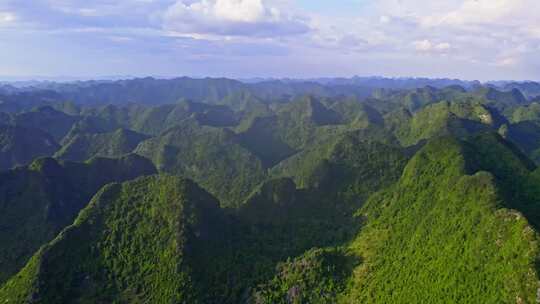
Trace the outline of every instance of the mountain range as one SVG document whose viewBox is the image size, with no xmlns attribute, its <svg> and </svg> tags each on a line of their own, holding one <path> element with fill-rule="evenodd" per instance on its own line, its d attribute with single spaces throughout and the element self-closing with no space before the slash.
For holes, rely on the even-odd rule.
<svg viewBox="0 0 540 304">
<path fill-rule="evenodd" d="M 11 303 L 488 303 L 536 303 L 539 283 L 540 175 L 540 84 L 532 82 L 484 83 L 445 79 L 395 79 L 354 77 L 350 79 L 329 78 L 304 80 L 161 79 L 147 78 L 107 81 L 52 82 L 0 87 L 0 302 Z"/>
</svg>

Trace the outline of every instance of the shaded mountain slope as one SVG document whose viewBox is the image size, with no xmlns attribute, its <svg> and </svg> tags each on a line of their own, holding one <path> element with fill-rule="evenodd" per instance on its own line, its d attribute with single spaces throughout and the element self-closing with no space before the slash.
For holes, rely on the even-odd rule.
<svg viewBox="0 0 540 304">
<path fill-rule="evenodd" d="M 50 156 L 54 154 L 60 147 L 52 136 L 40 130 L 4 125 L 0 124 L 0 170 L 5 170 L 20 165 L 24 165 L 29 163 L 34 159 L 38 157 Z"/>
<path fill-rule="evenodd" d="M 303 150 L 322 145 L 327 141 L 331 141 L 348 131 L 366 127 L 378 123 L 376 113 L 355 101 L 337 102 L 329 106 L 324 105 L 320 100 L 309 96 L 296 99 L 291 103 L 279 106 L 275 109 L 273 114 L 259 116 L 254 118 L 239 133 L 240 143 L 260 158 L 266 167 L 272 167 Z"/>
<path fill-rule="evenodd" d="M 215 78 L 195 79 L 186 77 L 171 79 L 156 79 L 149 77 L 136 79 L 113 81 L 90 81 L 73 84 L 60 84 L 54 88 L 58 92 L 68 100 L 72 100 L 78 104 L 91 105 L 123 104 L 134 103 L 153 105 L 171 104 L 183 99 L 188 99 L 212 104 L 216 104 L 228 95 L 242 91 L 246 89 L 242 83 L 235 80 L 220 78 Z"/>
<path fill-rule="evenodd" d="M 118 157 L 132 152 L 137 146 L 141 142 L 149 138 L 148 136 L 132 131 L 124 129 L 119 129 L 110 133 L 78 134 L 68 139 L 62 147 L 55 155 L 56 158 L 64 160 L 77 161 L 84 161 L 96 156 L 105 157 Z"/>
<path fill-rule="evenodd" d="M 540 96 L 540 83 L 536 82 L 533 82 L 528 81 L 524 82 L 513 82 L 507 83 L 501 86 L 501 90 L 502 89 L 506 91 L 510 91 L 514 89 L 517 89 L 521 91 L 521 92 L 526 98 L 531 99 Z"/>
<path fill-rule="evenodd" d="M 62 96 L 56 92 L 49 90 L 35 90 L 30 88 L 27 90 L 16 90 L 13 92 L 0 92 L 0 112 L 15 113 L 27 112 L 37 107 L 44 106 L 52 106 L 59 109 L 66 109 L 66 112 L 70 112 L 76 108 L 72 103 L 64 102 Z"/>
<path fill-rule="evenodd" d="M 265 304 L 306 303 L 334 303 L 339 295 L 343 293 L 346 288 L 347 279 L 351 274 L 352 269 L 360 262 L 356 257 L 347 254 L 342 250 L 335 248 L 324 249 L 318 248 L 314 248 L 299 256 L 293 259 L 288 259 L 284 262 L 277 264 L 275 276 L 266 282 L 257 286 L 248 302 L 249 303 Z"/>
<path fill-rule="evenodd" d="M 237 124 L 239 118 L 236 112 L 225 106 L 217 105 L 212 105 L 184 100 L 175 103 L 155 106 L 147 106 L 139 104 L 132 104 L 121 106 L 111 105 L 90 109 L 86 112 L 84 117 L 89 120 L 87 125 L 97 129 L 100 126 L 107 126 L 106 131 L 99 131 L 101 132 L 112 131 L 118 128 L 130 129 L 142 133 L 149 135 L 158 135 L 162 132 L 181 123 L 182 120 L 193 117 L 203 125 L 215 126 L 218 127 L 233 126 Z M 92 129 L 82 129 L 85 131 L 92 131 Z"/>
<path fill-rule="evenodd" d="M 277 119 L 275 116 L 269 116 L 265 117 L 258 117 L 253 120 L 247 130 L 239 134 L 240 144 L 258 156 L 266 167 L 271 167 L 297 152 L 283 140 L 275 130 Z"/>
<path fill-rule="evenodd" d="M 56 110 L 49 106 L 43 106 L 45 107 L 40 107 L 31 111 L 18 114 L 19 115 L 14 116 L 13 123 L 14 125 L 27 128 L 39 129 L 53 136 L 56 141 L 60 142 L 76 122 L 80 120 L 81 117 L 69 115 L 63 112 Z"/>
<path fill-rule="evenodd" d="M 39 159 L 26 167 L 20 167 L 0 174 L 0 243 L 0 283 L 22 267 L 28 259 L 40 246 L 54 238 L 59 231 L 71 223 L 79 212 L 102 186 L 108 183 L 132 179 L 142 175 L 148 175 L 156 172 L 150 161 L 135 155 L 131 155 L 117 160 L 112 159 L 96 158 L 87 163 L 59 162 L 50 158 Z"/>
<path fill-rule="evenodd" d="M 386 128 L 392 132 L 400 141 L 404 146 L 408 146 L 416 144 L 423 140 L 441 136 L 450 135 L 461 137 L 465 137 L 489 130 L 495 130 L 506 121 L 500 116 L 496 110 L 492 109 L 485 105 L 474 101 L 472 102 L 441 102 L 430 105 L 413 114 L 404 109 L 395 111 L 390 113 L 385 116 Z"/>
<path fill-rule="evenodd" d="M 81 303 L 112 302 L 133 303 L 197 303 L 199 291 L 190 276 L 198 269 L 192 260 L 199 250 L 208 251 L 213 239 L 219 240 L 219 209 L 217 201 L 191 181 L 169 176 L 152 176 L 121 184 L 108 185 L 97 194 L 72 225 L 67 228 L 55 239 L 40 250 L 23 270 L 0 290 L 0 297 L 12 303 L 38 302 L 43 303 L 60 303 L 64 302 Z"/>
<path fill-rule="evenodd" d="M 536 102 L 534 102 L 528 105 L 518 107 L 513 110 L 511 118 L 511 122 L 516 123 L 527 121 L 540 121 L 540 103 Z"/>
<path fill-rule="evenodd" d="M 218 198 L 224 206 L 238 206 L 260 182 L 264 180 L 266 173 L 260 160 L 253 153 L 241 146 L 235 133 L 229 130 L 200 125 L 195 119 L 186 119 L 178 126 L 170 129 L 158 136 L 143 142 L 136 148 L 135 152 L 152 160 L 158 169 L 162 172 L 184 176 L 192 179 Z"/>
<path fill-rule="evenodd" d="M 354 164 L 359 178 L 351 179 L 356 188 L 368 193 L 387 187 L 372 196 L 354 217 L 354 208 L 342 208 L 344 201 L 328 192 L 348 192 L 340 187 L 334 188 L 331 180 L 306 189 L 298 189 L 290 178 L 274 179 L 260 185 L 237 210 L 220 210 L 218 202 L 192 182 L 176 177 L 156 176 L 108 186 L 97 195 L 74 223 L 36 254 L 22 271 L 0 289 L 0 296 L 14 303 L 75 301 L 85 302 L 275 303 L 439 302 L 534 302 L 539 282 L 535 265 L 539 252 L 537 235 L 529 222 L 536 226 L 540 176 L 534 165 L 515 147 L 496 134 L 488 133 L 465 140 L 443 137 L 432 140 L 411 159 L 397 182 L 400 165 L 407 158 L 396 148 L 395 157 L 380 155 L 379 142 L 362 142 L 353 137 L 337 144 L 330 160 Z M 380 178 L 373 183 L 369 178 Z"/>
<path fill-rule="evenodd" d="M 389 168 L 396 163 L 390 160 L 398 154 L 404 155 L 400 150 L 399 144 L 393 135 L 378 127 L 369 127 L 364 129 L 349 132 L 337 135 L 325 141 L 322 141 L 305 149 L 275 166 L 270 172 L 271 176 L 280 177 L 284 176 L 293 178 L 296 183 L 302 188 L 317 187 L 320 185 L 323 187 L 328 183 L 339 183 L 339 180 L 333 180 L 336 176 L 331 177 L 339 171 L 343 173 L 346 171 L 359 173 L 362 169 L 356 170 L 362 166 L 371 166 L 379 159 L 378 156 L 384 157 L 388 156 L 388 161 L 385 165 Z M 402 167 L 401 165 L 397 165 L 394 169 L 399 173 Z M 349 180 L 344 180 L 342 184 L 343 188 L 346 188 Z M 376 175 L 376 179 L 380 178 L 380 175 Z"/>
</svg>

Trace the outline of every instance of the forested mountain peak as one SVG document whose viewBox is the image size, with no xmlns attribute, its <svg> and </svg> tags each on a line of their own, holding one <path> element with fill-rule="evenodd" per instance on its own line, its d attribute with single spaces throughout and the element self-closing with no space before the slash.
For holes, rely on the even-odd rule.
<svg viewBox="0 0 540 304">
<path fill-rule="evenodd" d="M 131 80 L 35 84 L 34 88 L 2 90 L 7 97 L 0 108 L 0 299 L 15 303 L 111 302 L 232 303 L 299 303 L 534 302 L 538 284 L 538 230 L 540 226 L 540 106 L 533 100 L 534 84 L 485 84 L 448 80 L 360 78 L 346 79 L 237 81 L 228 79 L 142 78 Z"/>
<path fill-rule="evenodd" d="M 198 247 L 219 236 L 219 211 L 217 201 L 190 181 L 172 177 L 158 176 L 139 179 L 125 184 L 111 184 L 102 189 L 81 213 L 73 224 L 64 229 L 53 241 L 41 248 L 19 275 L 7 283 L 0 291 L 1 298 L 15 302 L 30 300 L 36 302 L 95 301 L 135 301 L 170 302 L 195 300 L 197 291 L 191 278 L 193 263 Z M 129 274 L 122 270 L 127 267 L 134 270 Z M 103 280 L 109 276 L 115 277 L 114 281 Z M 133 224 L 137 227 L 135 231 L 129 231 Z M 153 267 L 149 262 L 157 259 Z"/>
<path fill-rule="evenodd" d="M 505 171 L 506 177 L 501 176 L 502 172 L 489 166 L 478 166 L 478 160 L 494 160 L 504 155 L 515 159 L 521 157 L 507 151 L 506 145 L 499 137 L 492 135 L 484 135 L 463 142 L 451 137 L 441 138 L 430 142 L 413 157 L 396 186 L 373 197 L 360 213 L 368 218 L 368 223 L 350 248 L 366 259 L 351 280 L 350 294 L 344 298 L 355 301 L 377 301 L 403 303 L 420 298 L 430 302 L 439 300 L 477 302 L 486 298 L 513 301 L 517 298 L 527 302 L 534 301 L 538 282 L 535 265 L 538 252 L 536 235 L 522 214 L 505 208 L 517 208 L 517 205 L 505 205 L 500 202 L 509 202 L 502 193 L 506 187 L 500 182 L 508 177 L 516 178 L 524 171 L 519 161 L 514 165 L 507 165 L 515 171 Z M 461 282 L 469 288 L 445 288 L 453 282 Z M 384 279 L 391 272 L 399 277 L 389 281 Z M 397 272 L 398 266 L 390 262 L 397 260 L 402 261 Z M 499 267 L 502 258 L 509 267 Z M 506 253 L 510 251 L 516 252 L 511 257 Z M 491 146 L 482 146 L 490 142 Z"/>
</svg>

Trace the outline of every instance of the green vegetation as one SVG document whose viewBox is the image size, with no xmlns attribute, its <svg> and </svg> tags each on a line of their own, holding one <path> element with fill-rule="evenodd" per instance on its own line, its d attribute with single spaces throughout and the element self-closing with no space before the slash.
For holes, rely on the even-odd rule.
<svg viewBox="0 0 540 304">
<path fill-rule="evenodd" d="M 134 152 L 152 160 L 158 169 L 162 172 L 189 177 L 200 184 L 211 193 L 219 198 L 224 206 L 237 206 L 247 197 L 254 187 L 264 180 L 265 172 L 259 159 L 239 143 L 234 133 L 230 130 L 201 125 L 195 120 L 189 119 L 183 121 L 181 125 L 170 129 L 158 136 L 142 142 Z"/>
<path fill-rule="evenodd" d="M 499 123 L 489 108 L 477 102 L 439 102 L 427 106 L 413 115 L 402 110 L 388 115 L 389 128 L 400 141 L 403 145 L 408 146 L 417 144 L 422 140 L 440 136 L 451 135 L 459 137 L 464 137 L 484 131 L 487 131 L 497 127 Z"/>
<path fill-rule="evenodd" d="M 77 116 L 73 116 L 57 110 L 49 106 L 44 106 L 31 111 L 18 114 L 14 116 L 13 121 L 14 125 L 27 128 L 39 129 L 53 136 L 56 141 L 60 142 L 73 126 L 80 118 Z"/>
<path fill-rule="evenodd" d="M 75 161 L 84 161 L 96 156 L 105 157 L 120 157 L 133 151 L 139 143 L 148 138 L 147 136 L 129 130 L 119 129 L 114 132 L 109 133 L 79 134 L 73 136 L 66 140 L 60 151 L 56 152 L 55 157 L 59 159 Z"/>
<path fill-rule="evenodd" d="M 25 303 L 30 297 L 34 302 L 47 303 L 60 303 L 64 302 L 85 303 L 105 302 L 112 303 L 196 303 L 196 288 L 190 277 L 193 270 L 189 261 L 196 252 L 192 250 L 205 243 L 209 242 L 218 220 L 218 202 L 190 181 L 172 177 L 155 177 L 140 178 L 124 184 L 112 184 L 101 190 L 81 213 L 73 225 L 68 227 L 55 239 L 41 249 L 24 269 L 0 290 L 0 297 L 12 303 Z"/>
<path fill-rule="evenodd" d="M 60 147 L 53 137 L 43 131 L 36 129 L 30 129 L 19 127 L 4 125 L 0 125 L 0 171 L 29 163 L 35 158 L 53 155 Z"/>
<path fill-rule="evenodd" d="M 277 120 L 275 116 L 269 116 L 265 117 L 256 117 L 251 123 L 247 130 L 239 134 L 240 144 L 260 158 L 264 166 L 271 167 L 277 164 L 295 153 L 296 151 L 286 143 L 283 140 L 274 129 L 277 123 Z"/>
<path fill-rule="evenodd" d="M 59 162 L 50 158 L 38 159 L 28 166 L 7 171 L 0 174 L 0 244 L 0 284 L 25 265 L 29 258 L 40 246 L 54 238 L 60 230 L 72 223 L 80 210 L 84 208 L 94 193 L 107 183 L 132 179 L 139 176 L 152 174 L 156 172 L 152 164 L 144 158 L 134 155 L 130 155 L 117 160 L 112 159 L 96 158 L 86 163 Z"/>
<path fill-rule="evenodd" d="M 517 123 L 527 121 L 539 121 L 540 119 L 540 103 L 534 102 L 530 104 L 525 106 L 521 106 L 514 109 L 512 113 L 511 120 L 512 122 Z"/>
<path fill-rule="evenodd" d="M 279 264 L 276 270 L 277 274 L 273 279 L 258 287 L 249 301 L 253 303 L 292 303 L 296 304 L 305 303 L 323 304 L 326 303 L 334 303 L 339 295 L 345 290 L 345 285 L 346 279 L 357 262 L 355 258 L 335 249 L 326 250 L 320 249 L 313 249 L 299 257 Z"/>
<path fill-rule="evenodd" d="M 481 87 L 476 90 L 473 94 L 477 96 L 485 99 L 493 103 L 498 105 L 500 109 L 504 109 L 505 107 L 509 107 L 517 105 L 521 105 L 527 103 L 527 100 L 520 90 L 516 89 L 511 89 L 510 91 L 506 91 L 498 90 L 494 88 L 490 87 Z"/>
<path fill-rule="evenodd" d="M 347 133 L 321 145 L 303 152 L 273 168 L 272 173 L 277 176 L 288 176 L 293 178 L 301 188 L 314 188 L 331 195 L 338 195 L 337 200 L 346 202 L 356 207 L 372 193 L 377 190 L 390 185 L 398 179 L 407 159 L 406 151 L 397 145 L 391 136 L 379 129 L 368 128 L 363 130 Z"/>
<path fill-rule="evenodd" d="M 367 218 L 368 222 L 348 249 L 364 259 L 362 264 L 356 268 L 348 284 L 348 289 L 341 299 L 344 303 L 355 302 L 408 303 L 421 301 L 432 302 L 487 303 L 516 302 L 531 303 L 535 301 L 538 282 L 535 265 L 538 254 L 537 235 L 521 213 L 505 208 L 504 201 L 499 182 L 516 177 L 527 170 L 519 156 L 510 152 L 501 140 L 480 137 L 464 143 L 448 138 L 436 140 L 426 146 L 409 162 L 400 181 L 394 186 L 376 195 L 359 211 L 359 215 Z M 499 179 L 501 171 L 494 167 L 489 168 L 491 161 L 502 157 L 506 173 L 515 175 Z M 493 174 L 485 171 L 476 170 L 493 169 Z"/>
<path fill-rule="evenodd" d="M 294 303 L 536 303 L 539 283 L 540 173 L 540 108 L 536 100 L 539 86 L 534 83 L 503 83 L 486 85 L 452 80 L 354 78 L 350 79 L 315 79 L 311 81 L 267 81 L 246 83 L 225 79 L 152 79 L 38 84 L 33 88 L 0 87 L 0 172 L 0 303 L 245 303 L 249 304 Z"/>
</svg>

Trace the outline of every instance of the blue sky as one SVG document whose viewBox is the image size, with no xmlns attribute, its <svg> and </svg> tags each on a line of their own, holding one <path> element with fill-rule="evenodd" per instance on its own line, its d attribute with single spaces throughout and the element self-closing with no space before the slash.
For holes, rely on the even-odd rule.
<svg viewBox="0 0 540 304">
<path fill-rule="evenodd" d="M 540 19 L 536 16 L 540 9 L 540 0 L 443 0 L 439 1 L 401 0 L 131 0 L 0 0 L 0 76 L 75 76 L 91 78 L 113 75 L 147 76 L 167 76 L 286 77 L 306 78 L 324 76 L 346 76 L 359 75 L 449 77 L 468 79 L 493 80 L 499 79 L 540 80 Z"/>
</svg>

